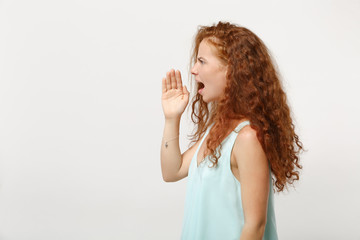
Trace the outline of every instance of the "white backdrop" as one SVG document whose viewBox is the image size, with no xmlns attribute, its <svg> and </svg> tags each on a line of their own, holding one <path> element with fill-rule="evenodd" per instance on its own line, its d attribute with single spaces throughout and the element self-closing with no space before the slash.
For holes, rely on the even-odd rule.
<svg viewBox="0 0 360 240">
<path fill-rule="evenodd" d="M 219 21 L 229 21 L 247 27 L 260 37 L 271 51 L 281 72 L 296 126 L 296 131 L 308 152 L 301 155 L 302 169 L 300 179 L 290 191 L 274 195 L 279 239 L 360 239 L 358 228 L 360 216 L 359 170 L 360 150 L 359 76 L 360 50 L 360 1 L 221 1 L 147 1 L 83 0 L 39 1 L 1 0 L 0 5 L 0 216 L 0 240 L 161 239 L 180 239 L 187 178 L 173 184 L 162 181 L 160 162 L 160 150 L 164 121 L 161 104 L 161 79 L 170 68 L 180 69 L 183 77 L 183 83 L 189 87 L 188 74 L 190 51 L 193 37 L 199 25 L 210 25 Z M 191 112 L 186 110 L 181 120 L 180 145 L 182 153 L 186 150 L 193 127 L 189 118 Z"/>
</svg>

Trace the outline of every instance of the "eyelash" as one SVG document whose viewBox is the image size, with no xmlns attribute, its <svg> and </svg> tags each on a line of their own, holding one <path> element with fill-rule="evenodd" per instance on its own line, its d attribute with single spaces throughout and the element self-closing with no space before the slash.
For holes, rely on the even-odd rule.
<svg viewBox="0 0 360 240">
<path fill-rule="evenodd" d="M 205 63 L 201 60 L 199 58 L 198 61 L 200 61 L 201 64 Z"/>
</svg>

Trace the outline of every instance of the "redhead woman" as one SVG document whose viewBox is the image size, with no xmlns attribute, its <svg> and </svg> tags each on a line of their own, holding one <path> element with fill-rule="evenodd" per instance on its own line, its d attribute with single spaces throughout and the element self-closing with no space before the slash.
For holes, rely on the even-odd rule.
<svg viewBox="0 0 360 240">
<path fill-rule="evenodd" d="M 179 127 L 181 117 L 189 102 L 190 93 L 182 81 L 181 73 L 177 70 L 171 69 L 162 80 L 162 106 L 165 118 L 165 124 L 161 149 L 161 163 L 162 175 L 165 182 L 176 182 L 188 176 L 181 240 L 278 240 L 273 196 L 276 189 L 279 192 L 299 178 L 299 172 L 295 170 L 303 168 L 299 163 L 299 153 L 303 148 L 295 131 L 287 98 L 272 59 L 267 48 L 260 38 L 247 28 L 226 22 L 219 22 L 211 26 L 200 26 L 195 37 L 191 59 L 191 74 L 195 81 L 195 93 L 191 101 L 192 110 L 191 118 L 197 128 L 192 137 L 192 146 L 181 154 L 179 146 Z"/>
</svg>

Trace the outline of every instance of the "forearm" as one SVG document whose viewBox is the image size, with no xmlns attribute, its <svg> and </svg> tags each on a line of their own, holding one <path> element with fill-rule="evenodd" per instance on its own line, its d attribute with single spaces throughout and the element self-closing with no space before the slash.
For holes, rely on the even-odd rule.
<svg viewBox="0 0 360 240">
<path fill-rule="evenodd" d="M 179 145 L 179 137 L 178 139 L 179 132 L 180 118 L 173 119 L 165 119 L 165 123 L 162 141 L 161 146 L 161 163 L 162 173 L 164 181 L 172 181 L 178 172 L 180 168 L 181 164 L 181 153 Z M 166 140 L 167 142 L 167 148 L 165 145 Z M 167 140 L 174 139 L 172 138 L 177 138 L 170 141 Z"/>
<path fill-rule="evenodd" d="M 245 224 L 242 230 L 241 237 L 240 235 L 240 240 L 262 240 L 264 234 L 265 226 L 250 226 Z"/>
</svg>

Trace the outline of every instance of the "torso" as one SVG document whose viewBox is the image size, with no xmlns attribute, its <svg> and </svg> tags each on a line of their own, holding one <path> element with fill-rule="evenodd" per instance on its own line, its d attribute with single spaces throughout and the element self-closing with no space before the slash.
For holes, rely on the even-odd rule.
<svg viewBox="0 0 360 240">
<path fill-rule="evenodd" d="M 207 141 L 209 135 L 207 135 L 199 149 L 197 157 L 197 166 L 199 166 L 199 165 L 204 158 L 205 158 L 204 153 L 205 155 L 205 150 L 207 147 L 206 141 Z M 231 155 L 231 160 L 230 158 L 231 166 L 231 170 L 236 179 L 240 182 L 240 180 L 238 170 L 238 166 L 235 157 L 232 150 Z"/>
</svg>

